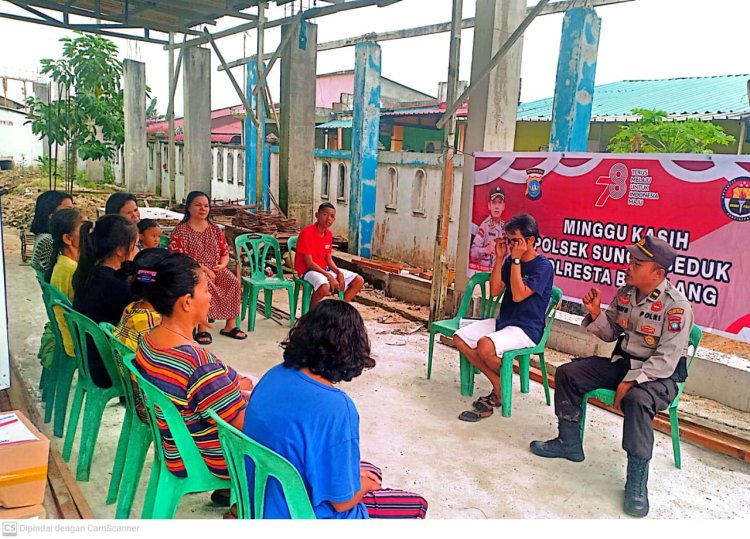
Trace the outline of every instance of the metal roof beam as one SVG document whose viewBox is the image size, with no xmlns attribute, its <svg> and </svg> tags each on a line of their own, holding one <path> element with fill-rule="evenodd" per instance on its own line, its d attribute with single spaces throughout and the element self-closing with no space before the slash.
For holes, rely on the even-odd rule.
<svg viewBox="0 0 750 539">
<path fill-rule="evenodd" d="M 347 38 L 318 44 L 318 52 L 353 46 L 358 43 L 372 41 L 376 42 L 403 39 L 450 32 L 451 28 L 451 22 L 437 24 L 380 33 L 370 33 L 355 37 Z M 546 15 L 564 12 L 580 3 L 580 0 L 567 0 L 548 4 L 539 15 Z M 597 7 L 635 1 L 636 0 L 591 0 L 592 7 Z M 462 19 L 462 29 L 475 28 L 475 18 Z"/>
<path fill-rule="evenodd" d="M 29 17 L 6 13 L 0 13 L 0 18 L 4 18 L 17 21 L 44 25 L 57 28 L 70 29 L 70 25 L 53 19 L 54 22 L 44 19 L 36 19 Z M 94 33 L 111 37 L 134 40 L 161 45 L 168 44 L 168 41 L 152 38 L 148 38 L 135 35 L 126 34 L 122 34 L 105 30 L 91 30 L 91 33 Z"/>
<path fill-rule="evenodd" d="M 351 0 L 342 3 L 328 6 L 311 8 L 302 12 L 302 19 L 305 20 L 334 14 L 339 12 L 366 7 L 373 6 L 384 7 L 400 1 L 401 0 Z M 257 28 L 258 26 L 258 20 L 250 23 L 240 25 L 229 29 L 214 33 L 211 39 L 218 39 Z M 167 50 L 176 49 L 204 44 L 210 42 L 206 36 L 190 40 L 180 44 L 169 44 L 164 47 Z M 266 22 L 265 28 L 271 28 L 294 22 L 297 16 L 293 16 Z"/>
<path fill-rule="evenodd" d="M 448 33 L 451 29 L 451 22 L 436 24 L 379 33 L 370 33 L 348 38 L 318 44 L 317 48 L 318 52 L 348 47 L 364 42 L 376 42 L 405 39 L 441 33 Z M 564 12 L 580 3 L 580 0 L 566 0 L 548 4 L 539 15 L 546 15 Z M 636 0 L 591 0 L 591 4 L 596 7 L 635 1 Z M 253 55 L 230 62 L 226 64 L 231 68 L 237 67 L 257 58 Z M 475 27 L 475 17 L 463 19 L 461 25 L 463 30 Z M 264 60 L 270 59 L 271 55 L 265 54 Z"/>
<path fill-rule="evenodd" d="M 125 23 L 125 17 L 124 13 L 112 14 L 104 13 L 99 15 L 94 11 L 79 7 L 69 6 L 65 5 L 63 12 L 63 23 L 66 27 L 70 24 L 65 18 L 71 14 L 94 19 L 99 18 L 115 22 Z M 135 24 L 142 28 L 147 26 L 152 30 L 167 33 L 171 31 L 198 36 L 202 35 L 200 32 L 189 29 L 189 25 L 185 25 L 185 27 L 173 26 L 157 23 L 149 23 L 148 18 L 143 17 L 138 21 L 128 20 L 128 24 Z M 55 11 L 60 11 L 60 5 L 56 2 L 45 0 L 34 0 L 33 4 L 43 8 Z M 129 20 L 136 13 L 150 9 L 159 9 L 150 7 L 150 4 L 157 5 L 157 2 L 138 2 L 138 7 L 133 9 L 129 9 Z M 149 6 L 142 9 L 139 8 L 145 4 L 149 4 Z M 137 2 L 135 0 L 129 0 L 129 4 Z M 164 43 L 168 44 L 167 40 L 159 40 Z"/>
</svg>

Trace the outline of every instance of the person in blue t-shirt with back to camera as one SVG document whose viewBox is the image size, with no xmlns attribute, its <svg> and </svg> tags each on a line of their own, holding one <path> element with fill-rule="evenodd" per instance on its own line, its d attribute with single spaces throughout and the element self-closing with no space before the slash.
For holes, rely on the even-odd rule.
<svg viewBox="0 0 750 539">
<path fill-rule="evenodd" d="M 313 308 L 291 329 L 287 340 L 283 342 L 285 362 L 270 369 L 256 385 L 246 413 L 243 432 L 251 438 L 289 460 L 301 475 L 317 519 L 424 518 L 428 504 L 420 495 L 398 490 L 381 489 L 382 471 L 371 464 L 360 461 L 359 434 L 359 415 L 351 398 L 335 385 L 342 381 L 350 381 L 376 364 L 370 353 L 370 345 L 363 319 L 354 307 L 342 301 L 324 301 Z M 271 477 L 266 493 L 264 518 L 291 518 L 280 485 Z M 252 494 L 254 470 L 249 466 L 248 479 Z"/>
<path fill-rule="evenodd" d="M 504 292 L 498 318 L 478 321 L 460 329 L 454 334 L 454 341 L 459 351 L 488 378 L 492 386 L 492 392 L 473 403 L 473 410 L 464 411 L 459 416 L 459 420 L 475 422 L 492 415 L 495 407 L 501 407 L 500 370 L 502 354 L 507 351 L 535 346 L 541 340 L 545 327 L 545 314 L 550 299 L 554 273 L 552 264 L 546 257 L 536 252 L 534 246 L 539 234 L 537 222 L 528 213 L 515 216 L 505 223 L 506 240 L 498 239 L 495 243 L 496 255 L 490 278 L 490 295 L 496 296 Z M 511 255 L 506 259 L 508 248 Z"/>
</svg>

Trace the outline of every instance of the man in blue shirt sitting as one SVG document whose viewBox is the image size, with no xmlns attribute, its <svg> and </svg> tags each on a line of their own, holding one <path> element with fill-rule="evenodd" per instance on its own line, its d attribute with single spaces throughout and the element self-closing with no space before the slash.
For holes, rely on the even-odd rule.
<svg viewBox="0 0 750 539">
<path fill-rule="evenodd" d="M 529 214 L 519 214 L 505 223 L 506 239 L 498 238 L 495 243 L 496 255 L 490 278 L 490 293 L 492 297 L 504 293 L 498 318 L 479 321 L 458 330 L 454 336 L 454 342 L 461 353 L 488 378 L 492 386 L 492 392 L 473 403 L 473 410 L 464 411 L 459 416 L 459 420 L 475 422 L 492 415 L 495 408 L 501 406 L 500 372 L 501 358 L 505 351 L 535 346 L 542 337 L 545 327 L 545 314 L 550 299 L 554 273 L 551 262 L 544 256 L 535 251 L 534 246 L 539 234 L 537 222 Z M 509 249 L 510 257 L 505 258 Z"/>
</svg>

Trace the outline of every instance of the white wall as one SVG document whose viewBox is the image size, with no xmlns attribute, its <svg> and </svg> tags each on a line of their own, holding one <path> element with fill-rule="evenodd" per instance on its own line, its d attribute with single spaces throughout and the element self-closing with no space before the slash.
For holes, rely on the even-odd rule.
<svg viewBox="0 0 750 539">
<path fill-rule="evenodd" d="M 383 258 L 404 262 L 418 267 L 431 268 L 437 223 L 440 209 L 440 185 L 442 177 L 441 155 L 395 152 L 380 152 L 378 169 L 375 230 L 373 242 L 373 254 Z M 323 202 L 331 202 L 337 208 L 337 218 L 332 230 L 335 235 L 348 237 L 351 160 L 334 157 L 315 157 L 314 208 Z M 448 246 L 449 264 L 454 265 L 457 244 L 463 160 L 459 155 L 455 161 L 452 212 Z M 395 208 L 386 208 L 389 198 L 391 168 L 395 170 L 397 178 L 397 194 Z M 424 175 L 423 208 L 418 208 L 414 195 L 415 184 L 418 172 Z M 338 170 L 343 165 L 346 169 L 345 197 L 338 197 Z M 331 171 L 328 197 L 323 194 L 323 166 L 328 164 Z"/>
<path fill-rule="evenodd" d="M 373 255 L 431 270 L 440 204 L 440 185 L 442 177 L 441 155 L 404 152 L 380 152 L 378 170 L 375 235 L 373 241 Z M 315 208 L 323 202 L 331 202 L 337 208 L 337 218 L 332 230 L 335 235 L 348 238 L 351 160 L 331 151 L 329 156 L 316 156 L 313 204 Z M 231 200 L 244 200 L 244 176 L 239 168 L 238 155 L 244 155 L 244 146 L 212 145 L 213 161 L 212 197 L 216 199 Z M 463 156 L 456 156 L 454 164 L 454 187 L 448 249 L 449 265 L 455 265 L 460 205 L 460 193 L 463 174 Z M 277 202 L 279 198 L 279 154 L 272 151 L 270 158 L 271 191 Z M 177 144 L 176 197 L 181 201 L 186 194 L 184 190 L 184 176 L 179 157 L 182 144 Z M 390 170 L 395 170 L 398 178 L 395 207 L 385 208 L 390 201 Z M 423 208 L 417 208 L 418 203 L 415 197 L 415 185 L 419 173 L 424 175 Z M 328 197 L 323 192 L 322 185 L 324 164 L 331 167 Z M 338 194 L 338 172 L 341 165 L 345 167 L 345 185 L 343 198 Z M 159 165 L 157 158 L 160 154 L 155 153 L 154 168 L 148 167 L 149 186 L 155 182 Z M 230 184 L 228 172 L 228 155 L 233 155 L 234 179 Z M 118 184 L 122 177 L 122 160 L 113 164 Z M 162 175 L 162 193 L 169 193 L 168 174 Z M 218 172 L 218 157 L 221 153 L 223 172 L 221 181 Z M 159 142 L 162 146 L 166 147 L 166 142 Z M 302 227 L 309 223 L 297 223 Z"/>
<path fill-rule="evenodd" d="M 26 118 L 24 113 L 0 107 L 0 158 L 12 158 L 16 166 L 28 166 L 36 164 L 36 159 L 43 155 L 43 142 L 32 133 L 31 125 L 24 125 Z"/>
<path fill-rule="evenodd" d="M 212 170 L 212 199 L 245 201 L 244 168 L 244 146 L 212 144 L 213 165 Z M 169 192 L 169 175 L 168 170 L 164 170 L 164 165 L 168 165 L 168 143 L 164 141 L 152 141 L 148 143 L 147 160 L 147 182 L 149 190 L 153 192 L 157 181 L 161 181 L 162 196 L 167 197 Z M 184 167 L 186 162 L 184 151 L 184 143 L 176 143 L 175 167 L 176 165 L 175 183 L 176 199 L 180 201 L 188 194 L 185 189 Z M 117 184 L 123 185 L 123 163 L 121 155 L 113 164 L 113 170 Z M 228 155 L 232 156 L 232 171 L 230 175 Z M 221 154 L 222 174 L 219 174 L 219 156 Z"/>
</svg>

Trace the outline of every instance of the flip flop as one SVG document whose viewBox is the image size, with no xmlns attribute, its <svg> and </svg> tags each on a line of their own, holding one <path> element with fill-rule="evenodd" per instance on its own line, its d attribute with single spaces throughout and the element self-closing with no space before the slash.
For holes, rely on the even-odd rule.
<svg viewBox="0 0 750 539">
<path fill-rule="evenodd" d="M 502 404 L 500 399 L 493 392 L 489 394 L 481 397 L 472 403 L 473 408 L 476 410 L 482 410 L 483 407 L 490 406 L 494 408 L 499 408 Z"/>
<path fill-rule="evenodd" d="M 476 405 L 477 409 L 473 410 L 468 410 L 461 413 L 458 417 L 458 419 L 463 421 L 470 422 L 477 422 L 485 418 L 492 416 L 494 412 L 493 407 L 477 401 Z"/>
<path fill-rule="evenodd" d="M 212 335 L 208 332 L 198 332 L 194 334 L 194 338 L 199 344 L 204 345 L 208 345 L 212 343 Z"/>
<path fill-rule="evenodd" d="M 243 331 L 238 327 L 234 327 L 232 330 L 228 331 L 224 330 L 220 330 L 220 334 L 224 336 L 239 340 L 243 340 L 247 338 L 247 333 L 241 336 L 237 335 Z"/>
</svg>

